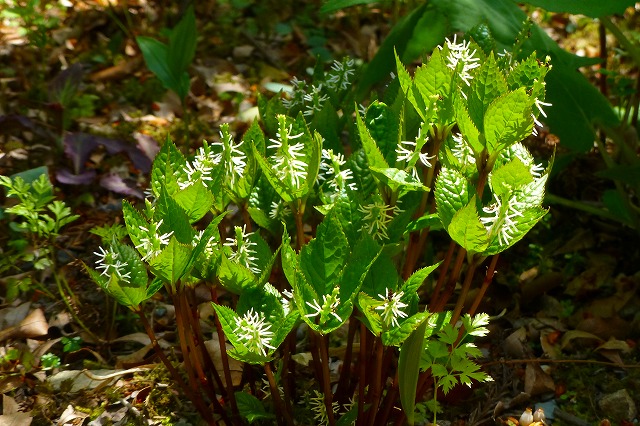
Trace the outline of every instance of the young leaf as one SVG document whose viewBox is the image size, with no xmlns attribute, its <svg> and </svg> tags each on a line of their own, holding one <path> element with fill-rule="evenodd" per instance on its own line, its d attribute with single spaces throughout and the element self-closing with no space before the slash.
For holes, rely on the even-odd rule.
<svg viewBox="0 0 640 426">
<path fill-rule="evenodd" d="M 376 101 L 374 101 L 367 109 L 364 120 L 369 133 L 385 158 L 387 164 L 395 164 L 396 160 L 396 154 L 395 149 L 400 140 L 400 128 L 401 124 L 397 116 L 386 104 Z"/>
<path fill-rule="evenodd" d="M 470 253 L 476 253 L 484 251 L 489 244 L 487 236 L 487 232 L 484 226 L 480 221 L 478 214 L 474 196 L 467 205 L 457 212 L 453 217 L 447 229 L 450 237 Z"/>
<path fill-rule="evenodd" d="M 193 248 L 189 245 L 183 244 L 177 241 L 176 237 L 171 237 L 169 244 L 156 256 L 149 261 L 150 269 L 156 276 L 164 281 L 173 285 L 177 283 L 189 270 L 192 263 L 192 254 Z"/>
<path fill-rule="evenodd" d="M 528 168 L 517 157 L 508 163 L 498 168 L 493 169 L 489 176 L 489 182 L 493 193 L 498 197 L 502 198 L 516 189 L 524 186 L 534 181 Z"/>
<path fill-rule="evenodd" d="M 464 176 L 458 171 L 452 168 L 443 167 L 440 172 L 436 181 L 435 188 L 435 197 L 438 214 L 444 228 L 447 229 L 454 215 L 461 209 L 468 204 L 474 191 L 469 187 L 469 184 Z"/>
<path fill-rule="evenodd" d="M 271 413 L 267 413 L 261 401 L 254 396 L 246 392 L 238 391 L 234 393 L 240 415 L 246 419 L 250 423 L 260 420 L 275 420 L 275 415 Z"/>
<path fill-rule="evenodd" d="M 484 129 L 484 117 L 489 105 L 496 99 L 508 92 L 507 83 L 498 65 L 492 52 L 477 70 L 467 95 L 467 105 L 469 114 L 472 119 L 474 124 L 481 133 Z"/>
<path fill-rule="evenodd" d="M 356 109 L 356 120 L 361 142 L 365 153 L 367 161 L 370 167 L 388 168 L 389 166 L 383 154 L 370 133 L 367 127 L 363 121 L 358 111 Z"/>
<path fill-rule="evenodd" d="M 513 144 L 521 141 L 531 134 L 533 126 L 533 120 L 531 108 L 532 101 L 527 94 L 524 88 L 520 88 L 500 97 L 493 101 L 488 107 L 484 117 L 484 130 L 488 152 L 491 155 Z"/>
</svg>

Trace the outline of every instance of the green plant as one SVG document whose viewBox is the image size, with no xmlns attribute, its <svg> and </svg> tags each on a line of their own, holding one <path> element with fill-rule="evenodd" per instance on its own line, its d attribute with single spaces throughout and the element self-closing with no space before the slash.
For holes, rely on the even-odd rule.
<svg viewBox="0 0 640 426">
<path fill-rule="evenodd" d="M 550 67 L 532 55 L 520 61 L 510 54 L 496 55 L 490 45 L 454 38 L 439 47 L 412 77 L 396 57 L 397 78 L 382 102 L 375 101 L 362 111 L 351 112 L 358 135 L 346 159 L 341 144 L 326 146 L 320 124 L 313 131 L 313 117 L 332 104 L 328 101 L 306 116 L 304 106 L 289 106 L 290 117 L 280 101 L 261 101 L 267 137 L 255 122 L 238 141 L 223 124 L 218 142 L 206 143 L 189 160 L 168 140 L 153 163 L 150 194 L 141 211 L 124 201 L 123 214 L 132 247 L 115 238 L 97 251 L 97 268 L 85 267 L 89 275 L 106 293 L 138 315 L 161 360 L 209 425 L 221 419 L 230 425 L 275 416 L 279 424 L 293 425 L 294 401 L 308 401 L 307 414 L 321 424 L 387 424 L 399 400 L 409 423 L 413 425 L 416 400 L 422 402 L 430 389 L 449 391 L 452 387 L 490 379 L 473 360 L 481 354 L 472 341 L 487 332 L 488 315 L 475 313 L 494 274 L 498 255 L 521 239 L 547 212 L 541 206 L 549 168 L 536 163 L 521 141 L 530 135 L 545 103 L 545 77 Z M 159 346 L 141 304 L 164 287 L 174 305 L 186 381 Z M 306 341 L 317 385 L 302 392 L 296 380 L 296 330 L 302 323 L 307 331 Z M 262 367 L 268 390 L 257 390 L 255 376 L 244 383 L 252 394 L 238 393 L 231 377 L 230 358 Z M 194 292 L 200 282 L 211 291 L 216 339 L 210 340 L 203 334 Z M 452 240 L 446 258 L 430 266 L 422 251 L 429 231 L 444 230 Z M 330 373 L 329 336 L 347 328 L 342 368 L 337 378 Z M 479 268 L 488 257 L 492 259 L 472 306 L 465 310 L 464 303 Z M 454 310 L 444 311 L 462 274 L 465 259 L 468 264 Z M 215 365 L 206 346 L 221 352 L 221 362 Z M 429 276 L 437 267 L 441 271 L 436 284 Z M 488 30 L 479 28 L 485 42 L 492 40 Z M 429 408 L 438 411 L 435 393 Z M 227 405 L 223 407 L 216 395 L 222 395 Z M 420 295 L 431 292 L 430 302 Z"/>
<path fill-rule="evenodd" d="M 175 28 L 169 31 L 168 44 L 163 43 L 153 38 L 141 36 L 135 38 L 141 50 L 148 68 L 153 72 L 166 88 L 175 92 L 184 106 L 190 87 L 188 68 L 194 58 L 197 41 L 197 29 L 193 7 L 189 7 Z"/>
</svg>

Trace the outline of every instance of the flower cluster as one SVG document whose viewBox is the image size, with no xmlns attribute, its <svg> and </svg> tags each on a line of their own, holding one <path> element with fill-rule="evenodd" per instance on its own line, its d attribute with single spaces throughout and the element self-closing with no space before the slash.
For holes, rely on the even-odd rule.
<svg viewBox="0 0 640 426">
<path fill-rule="evenodd" d="M 388 239 L 387 228 L 394 216 L 404 211 L 397 206 L 389 206 L 381 201 L 377 200 L 372 203 L 359 206 L 357 209 L 366 215 L 362 219 L 369 224 L 364 226 L 367 227 L 369 232 L 374 238 L 381 239 Z"/>
<path fill-rule="evenodd" d="M 474 77 L 468 72 L 480 66 L 479 58 L 475 56 L 476 50 L 470 51 L 470 41 L 465 42 L 464 40 L 458 44 L 456 39 L 457 35 L 454 35 L 453 40 L 446 39 L 446 44 L 449 50 L 449 53 L 447 57 L 447 66 L 451 69 L 458 72 L 458 75 L 463 82 L 468 86 L 470 86 L 470 80 Z"/>
<path fill-rule="evenodd" d="M 226 179 L 232 187 L 237 180 L 243 176 L 246 165 L 246 154 L 239 148 L 243 145 L 243 141 L 235 142 L 229 130 L 228 124 L 221 125 L 220 142 L 213 142 L 210 147 L 205 140 L 204 144 L 198 150 L 192 162 L 187 161 L 182 171 L 183 172 L 178 178 L 178 184 L 180 189 L 184 189 L 194 184 L 199 181 L 211 181 L 213 178 L 212 173 L 215 167 L 223 167 Z M 217 152 L 213 152 L 213 147 L 218 147 Z"/>
<path fill-rule="evenodd" d="M 114 274 L 121 280 L 129 284 L 131 276 L 129 272 L 124 272 L 123 270 L 128 264 L 119 260 L 120 255 L 116 252 L 111 247 L 107 250 L 100 246 L 99 248 L 99 252 L 94 252 L 95 255 L 99 257 L 96 268 L 98 270 L 102 269 L 101 275 L 110 277 Z"/>
<path fill-rule="evenodd" d="M 324 395 L 320 392 L 314 389 L 314 396 L 309 398 L 309 405 L 314 414 L 314 418 L 317 425 L 329 425 L 329 420 L 326 405 L 324 401 Z M 338 402 L 334 401 L 332 403 L 332 408 L 334 415 L 338 415 L 339 406 Z"/>
<path fill-rule="evenodd" d="M 351 82 L 351 78 L 355 72 L 355 60 L 346 57 L 342 62 L 334 61 L 331 67 L 331 70 L 328 74 L 326 81 L 327 86 L 334 90 L 346 90 Z"/>
<path fill-rule="evenodd" d="M 317 85 L 319 86 L 312 85 L 309 93 L 306 93 L 303 98 L 305 102 L 306 106 L 305 110 L 303 112 L 303 116 L 309 117 L 316 113 L 319 113 L 323 108 L 325 103 L 328 99 L 327 95 L 322 93 L 322 84 Z"/>
<path fill-rule="evenodd" d="M 401 291 L 395 293 L 388 288 L 386 290 L 386 295 L 382 294 L 377 295 L 385 302 L 374 309 L 382 311 L 380 315 L 386 326 L 399 326 L 398 318 L 406 318 L 407 314 L 401 310 L 408 305 L 400 301 L 405 292 Z"/>
<path fill-rule="evenodd" d="M 476 161 L 471 148 L 464 138 L 461 133 L 453 133 L 451 136 L 454 144 L 451 150 L 452 153 L 459 162 L 463 166 L 471 165 L 476 163 Z"/>
<path fill-rule="evenodd" d="M 400 141 L 396 147 L 395 151 L 397 155 L 396 160 L 398 163 L 405 162 L 408 168 L 409 166 L 413 175 L 417 178 L 417 172 L 415 168 L 415 165 L 418 161 L 426 167 L 431 168 L 433 164 L 429 161 L 436 157 L 434 156 L 429 156 L 427 152 L 422 152 L 423 148 L 430 138 L 425 134 L 423 134 L 423 125 L 421 125 L 415 141 Z"/>
<path fill-rule="evenodd" d="M 231 261 L 244 266 L 255 274 L 259 274 L 260 271 L 255 263 L 257 259 L 254 255 L 257 254 L 253 248 L 257 244 L 248 238 L 254 233 L 246 233 L 246 227 L 241 228 L 237 225 L 234 229 L 235 233 L 235 238 L 226 238 L 225 246 L 236 249 L 232 253 L 229 258 Z"/>
<path fill-rule="evenodd" d="M 251 352 L 260 353 L 265 357 L 267 354 L 267 349 L 275 350 L 276 348 L 270 345 L 271 340 L 274 333 L 270 331 L 272 324 L 267 324 L 263 313 L 258 313 L 251 308 L 241 317 L 236 317 L 236 327 L 235 331 L 236 335 Z"/>
<path fill-rule="evenodd" d="M 160 234 L 159 230 L 163 222 L 161 219 L 158 223 L 150 223 L 149 227 L 140 226 L 140 230 L 144 233 L 139 239 L 140 243 L 134 247 L 143 255 L 142 260 L 148 260 L 153 258 L 160 254 L 164 248 L 169 244 L 171 236 L 173 235 L 173 231 L 167 232 L 169 233 Z"/>
<path fill-rule="evenodd" d="M 305 180 L 307 172 L 307 165 L 304 160 L 305 154 L 301 152 L 304 148 L 304 144 L 300 142 L 291 145 L 291 141 L 302 136 L 303 133 L 292 135 L 292 126 L 286 126 L 286 121 L 283 115 L 278 115 L 279 125 L 279 129 L 276 135 L 277 139 L 268 139 L 272 143 L 267 147 L 278 151 L 271 157 L 274 164 L 272 164 L 278 178 L 288 183 L 295 188 L 299 188 L 301 184 Z"/>
<path fill-rule="evenodd" d="M 332 149 L 322 149 L 321 163 L 319 167 L 318 181 L 323 182 L 327 181 L 330 188 L 337 192 L 348 187 L 352 190 L 358 190 L 354 182 L 347 183 L 348 181 L 353 179 L 353 172 L 349 169 L 340 170 L 341 168 L 346 162 L 342 153 L 334 154 Z"/>
<path fill-rule="evenodd" d="M 322 305 L 320 305 L 318 301 L 314 299 L 312 302 L 306 301 L 306 304 L 316 311 L 304 316 L 308 318 L 313 318 L 320 315 L 320 324 L 326 323 L 329 315 L 335 317 L 338 321 L 342 322 L 341 317 L 335 312 L 339 305 L 339 294 L 340 288 L 336 285 L 330 295 L 323 295 Z"/>
</svg>

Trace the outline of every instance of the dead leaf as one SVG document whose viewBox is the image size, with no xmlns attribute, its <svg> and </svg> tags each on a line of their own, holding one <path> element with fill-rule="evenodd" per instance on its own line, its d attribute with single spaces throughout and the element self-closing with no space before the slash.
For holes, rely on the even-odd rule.
<svg viewBox="0 0 640 426">
<path fill-rule="evenodd" d="M 70 380 L 72 384 L 69 392 L 74 393 L 82 390 L 93 389 L 103 384 L 107 381 L 110 381 L 124 375 L 139 372 L 146 371 L 146 368 L 134 368 L 126 370 L 111 370 L 107 369 L 97 370 L 65 370 L 50 376 L 47 381 L 55 390 L 60 390 L 62 383 Z"/>
<path fill-rule="evenodd" d="M 18 412 L 10 415 L 0 415 L 0 426 L 26 426 L 30 425 L 33 419 L 29 413 L 22 413 Z"/>
<path fill-rule="evenodd" d="M 525 378 L 524 391 L 528 394 L 532 396 L 555 392 L 555 384 L 551 376 L 544 371 L 538 364 L 528 363 L 525 370 Z"/>
<path fill-rule="evenodd" d="M 565 349 L 573 340 L 579 339 L 583 343 L 586 341 L 594 341 L 598 343 L 602 341 L 599 337 L 591 333 L 579 330 L 570 330 L 565 333 L 562 337 L 561 342 L 561 349 Z"/>
<path fill-rule="evenodd" d="M 211 340 L 205 341 L 205 345 L 212 359 L 214 365 L 218 371 L 223 371 L 223 368 L 220 345 L 217 334 L 214 333 Z M 236 386 L 240 384 L 242 377 L 243 363 L 230 357 L 227 356 L 233 385 Z M 230 346 L 230 343 L 226 344 Z"/>
<path fill-rule="evenodd" d="M 524 358 L 528 355 L 527 335 L 525 327 L 520 327 L 512 333 L 506 338 L 502 344 L 503 349 L 506 355 L 515 358 Z"/>
<path fill-rule="evenodd" d="M 48 334 L 49 327 L 42 310 L 38 308 L 34 310 L 16 326 L 8 327 L 1 331 L 0 332 L 0 342 L 12 338 L 30 338 L 43 336 Z"/>
</svg>

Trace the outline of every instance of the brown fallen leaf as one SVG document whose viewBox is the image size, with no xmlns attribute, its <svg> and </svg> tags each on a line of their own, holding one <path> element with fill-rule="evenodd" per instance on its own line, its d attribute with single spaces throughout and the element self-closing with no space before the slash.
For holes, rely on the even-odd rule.
<svg viewBox="0 0 640 426">
<path fill-rule="evenodd" d="M 12 338 L 32 338 L 47 335 L 49 326 L 41 309 L 35 309 L 16 326 L 12 326 L 0 331 L 0 342 Z"/>
<path fill-rule="evenodd" d="M 538 364 L 528 363 L 525 370 L 525 378 L 524 391 L 532 396 L 555 392 L 555 384 L 551 376 L 544 371 Z"/>
</svg>

